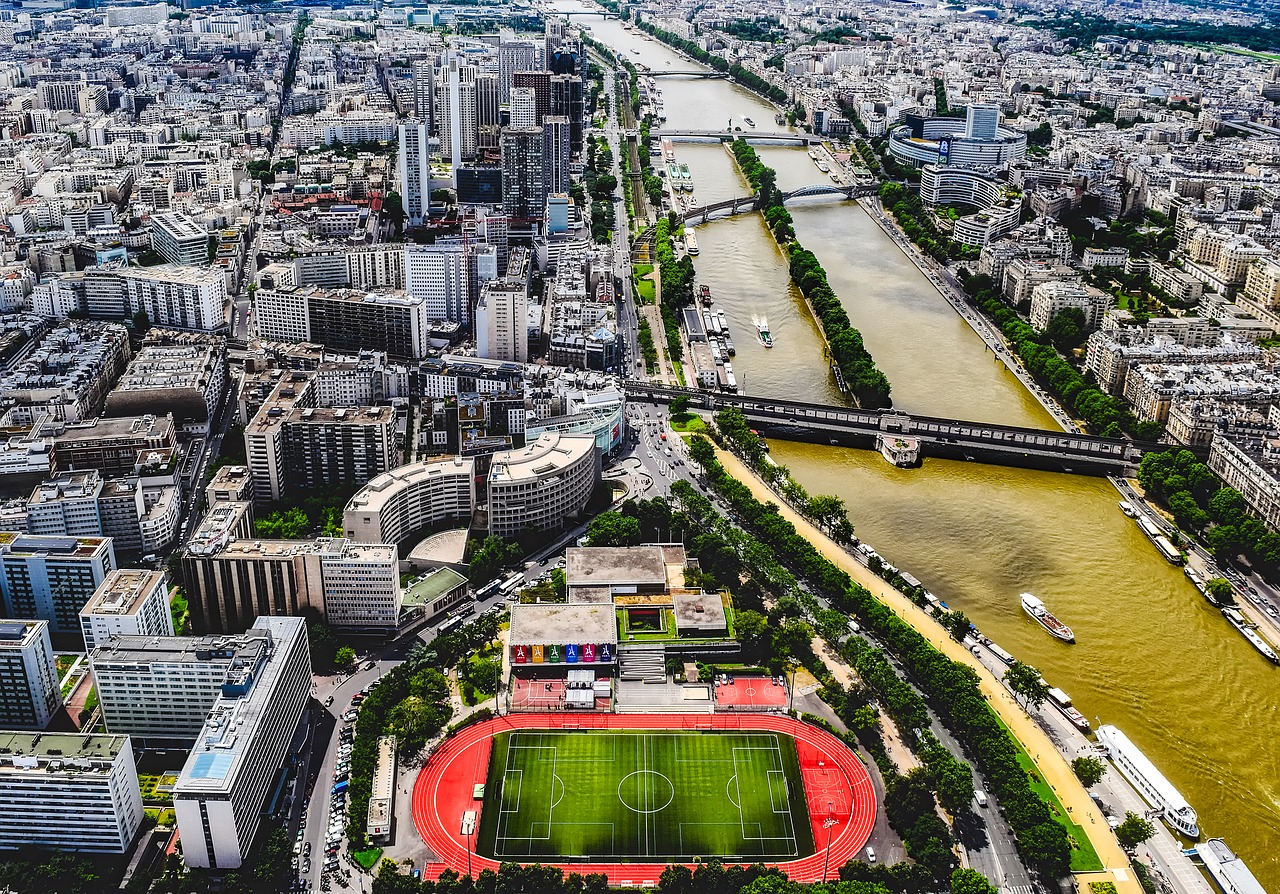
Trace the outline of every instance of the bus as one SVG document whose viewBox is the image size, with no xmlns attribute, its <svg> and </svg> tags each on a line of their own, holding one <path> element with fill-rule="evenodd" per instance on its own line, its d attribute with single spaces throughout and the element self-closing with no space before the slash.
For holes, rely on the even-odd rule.
<svg viewBox="0 0 1280 894">
<path fill-rule="evenodd" d="M 484 599 L 496 592 L 501 585 L 501 581 L 496 579 L 481 587 L 474 595 L 475 600 L 479 601 Z"/>
<path fill-rule="evenodd" d="M 514 573 L 501 584 L 497 591 L 505 598 L 515 592 L 520 588 L 524 581 L 524 576 L 518 573 Z"/>
<path fill-rule="evenodd" d="M 462 625 L 464 619 L 460 616 L 454 616 L 443 622 L 437 630 L 437 635 L 444 635 L 456 629 Z"/>
</svg>

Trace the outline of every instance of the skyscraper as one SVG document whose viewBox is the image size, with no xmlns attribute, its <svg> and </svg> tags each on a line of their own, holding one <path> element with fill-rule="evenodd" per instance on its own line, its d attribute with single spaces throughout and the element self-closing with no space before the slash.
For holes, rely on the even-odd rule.
<svg viewBox="0 0 1280 894">
<path fill-rule="evenodd" d="M 413 83 L 415 114 L 418 119 L 425 122 L 430 130 L 433 120 L 435 80 L 435 66 L 431 59 L 415 61 L 413 68 Z"/>
<path fill-rule="evenodd" d="M 413 119 L 399 125 L 398 170 L 400 194 L 408 223 L 416 227 L 429 217 L 429 204 L 431 188 L 429 132 L 427 123 L 420 119 Z"/>
<path fill-rule="evenodd" d="M 528 305 L 529 263 L 526 249 L 519 247 L 511 250 L 509 267 L 503 277 L 486 282 L 483 287 L 477 304 L 476 318 L 477 352 L 482 358 L 522 363 L 528 361 Z"/>
<path fill-rule="evenodd" d="M 471 298 L 465 249 L 461 241 L 441 240 L 429 245 L 407 245 L 405 252 L 405 289 L 408 295 L 425 303 L 427 319 L 434 321 L 450 321 L 469 326 L 471 322 Z"/>
<path fill-rule="evenodd" d="M 541 124 L 543 117 L 552 113 L 551 80 L 552 74 L 545 70 L 525 70 L 512 73 L 512 89 L 519 87 L 530 87 L 534 89 L 536 100 L 536 124 Z"/>
<path fill-rule="evenodd" d="M 476 148 L 477 122 L 477 112 L 475 87 L 476 67 L 459 62 L 458 57 L 451 55 L 447 63 L 440 71 L 436 101 L 438 128 L 442 153 L 447 148 L 451 162 L 456 167 L 466 159 L 474 157 Z"/>
<path fill-rule="evenodd" d="M 508 128 L 502 133 L 501 150 L 503 178 L 503 206 L 515 229 L 529 229 L 528 221 L 541 217 L 547 193 L 545 177 L 544 134 L 542 128 Z"/>
<path fill-rule="evenodd" d="M 571 152 L 576 155 L 581 152 L 584 133 L 584 117 L 583 82 L 577 75 L 561 74 L 553 74 L 551 78 L 551 115 L 564 116 L 568 121 L 570 129 L 569 139 Z"/>
<path fill-rule="evenodd" d="M 516 87 L 511 90 L 510 113 L 510 126 L 519 129 L 529 129 L 537 126 L 536 94 L 532 87 Z"/>
<path fill-rule="evenodd" d="M 539 48 L 533 41 L 507 41 L 500 44 L 498 50 L 500 98 L 501 102 L 506 103 L 510 101 L 510 91 L 513 84 L 513 74 L 518 71 L 535 70 L 541 67 Z"/>
<path fill-rule="evenodd" d="M 570 163 L 571 145 L 570 140 L 571 128 L 569 120 L 563 116 L 547 116 L 543 122 L 542 128 L 544 136 L 543 143 L 544 171 L 543 177 L 547 194 L 568 193 L 570 186 Z"/>
</svg>

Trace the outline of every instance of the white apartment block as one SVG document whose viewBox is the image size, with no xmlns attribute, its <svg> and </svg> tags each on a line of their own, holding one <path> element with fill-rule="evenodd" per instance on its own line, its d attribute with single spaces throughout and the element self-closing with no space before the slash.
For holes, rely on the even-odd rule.
<svg viewBox="0 0 1280 894">
<path fill-rule="evenodd" d="M 222 870 L 240 866 L 260 827 L 262 810 L 278 771 L 284 763 L 311 689 L 311 667 L 304 619 L 295 617 L 262 617 L 250 631 L 267 639 L 267 648 L 255 664 L 233 666 L 185 764 L 172 796 L 184 850 L 184 860 L 190 866 Z"/>
<path fill-rule="evenodd" d="M 499 452 L 493 455 L 488 480 L 489 531 L 501 537 L 514 537 L 529 528 L 541 531 L 558 529 L 569 519 L 577 517 L 585 507 L 600 477 L 600 458 L 595 437 L 588 434 L 545 433 L 522 449 Z"/>
<path fill-rule="evenodd" d="M 475 505 L 475 458 L 456 457 L 438 462 L 419 462 L 398 467 L 373 479 L 352 497 L 344 511 L 344 532 L 351 541 L 362 543 L 397 544 L 404 542 L 414 533 L 424 531 L 443 521 L 470 516 Z"/>
<path fill-rule="evenodd" d="M 480 358 L 523 363 L 528 361 L 528 288 L 525 282 L 502 279 L 485 283 L 476 307 L 477 354 Z"/>
<path fill-rule="evenodd" d="M 470 279 L 465 246 L 458 242 L 440 242 L 430 245 L 405 245 L 405 290 L 410 297 L 423 302 L 426 318 L 431 321 L 450 321 L 470 326 Z"/>
<path fill-rule="evenodd" d="M 144 817 L 143 807 L 132 744 L 127 736 L 0 732 L 0 788 L 5 794 L 0 803 L 0 849 L 17 850 L 36 848 L 95 853 L 124 853 L 129 849 Z"/>
<path fill-rule="evenodd" d="M 116 567 L 111 538 L 44 536 L 0 532 L 0 594 L 7 617 L 36 618 L 48 621 L 52 632 L 76 633 L 80 632 L 79 613 L 109 572 Z"/>
<path fill-rule="evenodd" d="M 387 544 L 356 544 L 343 539 L 334 539 L 323 545 L 318 552 L 324 591 L 325 616 L 330 625 L 345 627 L 394 629 L 398 624 L 402 595 L 399 579 L 398 552 L 396 546 Z"/>
<path fill-rule="evenodd" d="M 1085 330 L 1091 330 L 1098 326 L 1106 309 L 1113 303 L 1110 296 L 1097 290 L 1090 289 L 1075 281 L 1050 281 L 1035 285 L 1031 292 L 1030 324 L 1037 331 L 1044 331 L 1059 313 L 1069 308 L 1078 308 L 1083 311 Z"/>
<path fill-rule="evenodd" d="M 210 267 L 189 267 L 170 264 L 147 268 L 124 268 L 117 273 L 123 285 L 124 302 L 128 313 L 145 312 L 153 326 L 207 332 L 223 331 L 228 325 L 226 277 L 219 269 Z"/>
<path fill-rule="evenodd" d="M 62 706 L 63 701 L 49 634 L 49 624 L 42 620 L 0 620 L 0 728 L 43 730 Z"/>
<path fill-rule="evenodd" d="M 170 610 L 168 577 L 164 572 L 137 569 L 116 569 L 107 576 L 80 613 L 81 629 L 86 652 L 91 652 L 111 637 L 128 635 L 148 637 L 174 635 L 173 618 Z"/>
<path fill-rule="evenodd" d="M 209 260 L 208 232 L 187 215 L 176 212 L 167 212 L 151 216 L 152 236 L 152 247 L 172 265 L 207 265 Z"/>
<path fill-rule="evenodd" d="M 410 225 L 420 225 L 429 215 L 430 193 L 431 189 L 429 123 L 421 120 L 411 120 L 398 126 L 398 151 L 397 168 L 404 212 Z"/>
<path fill-rule="evenodd" d="M 257 320 L 257 329 L 259 337 L 272 341 L 295 342 L 311 342 L 307 293 L 296 287 L 284 288 L 260 289 L 255 293 L 254 310 Z"/>
</svg>

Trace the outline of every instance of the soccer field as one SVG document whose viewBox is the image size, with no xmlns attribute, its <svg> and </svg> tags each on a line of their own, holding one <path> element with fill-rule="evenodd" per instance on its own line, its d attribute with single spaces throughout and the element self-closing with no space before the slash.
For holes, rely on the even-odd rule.
<svg viewBox="0 0 1280 894">
<path fill-rule="evenodd" d="M 589 857 L 651 861 L 700 856 L 789 859 L 810 855 L 815 850 L 793 739 L 773 732 L 665 731 L 519 731 L 494 736 L 477 847 L 479 853 L 499 860 Z"/>
</svg>

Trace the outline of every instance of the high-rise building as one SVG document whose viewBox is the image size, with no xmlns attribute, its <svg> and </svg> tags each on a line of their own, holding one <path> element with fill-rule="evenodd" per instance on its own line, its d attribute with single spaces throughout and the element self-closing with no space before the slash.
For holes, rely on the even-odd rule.
<svg viewBox="0 0 1280 894">
<path fill-rule="evenodd" d="M 540 67 L 539 48 L 534 42 L 522 40 L 514 40 L 501 43 L 498 50 L 500 100 L 504 103 L 510 102 L 510 92 L 513 85 L 513 76 L 515 72 L 536 70 Z"/>
<path fill-rule="evenodd" d="M 519 87 L 528 87 L 533 89 L 535 93 L 536 117 L 535 123 L 540 125 L 545 116 L 552 113 L 552 73 L 544 70 L 515 71 L 512 76 L 512 89 Z"/>
<path fill-rule="evenodd" d="M 556 52 L 562 45 L 566 39 L 568 26 L 566 20 L 553 18 L 546 21 L 544 31 L 544 57 L 548 68 L 554 70 L 553 61 Z"/>
<path fill-rule="evenodd" d="M 460 240 L 440 240 L 430 245 L 408 244 L 405 249 L 405 290 L 408 296 L 423 303 L 426 319 L 433 321 L 452 321 L 468 327 L 471 323 L 471 296 L 465 247 Z"/>
<path fill-rule="evenodd" d="M 5 793 L 0 805 L 0 849 L 22 851 L 39 848 L 68 851 L 121 854 L 129 849 L 145 816 L 131 741 L 128 736 L 0 732 L 0 751 L 6 758 L 0 766 L 0 789 Z"/>
<path fill-rule="evenodd" d="M 990 104 L 974 104 L 967 107 L 966 115 L 966 124 L 964 134 L 967 139 L 995 140 L 997 136 L 1001 111 L 998 105 Z"/>
<path fill-rule="evenodd" d="M 409 225 L 418 226 L 429 217 L 429 207 L 431 187 L 430 164 L 429 125 L 425 119 L 420 118 L 400 124 L 398 130 L 398 177 L 404 212 Z"/>
<path fill-rule="evenodd" d="M 170 637 L 174 635 L 173 618 L 170 610 L 168 578 L 164 572 L 136 569 L 118 569 L 109 573 L 80 612 L 81 629 L 86 652 L 91 652 L 110 637 L 128 635 L 147 637 Z"/>
<path fill-rule="evenodd" d="M 517 229 L 529 229 L 529 222 L 541 217 L 547 194 L 544 153 L 544 135 L 541 128 L 522 129 L 510 128 L 503 131 L 501 150 L 503 177 L 503 207 Z"/>
<path fill-rule="evenodd" d="M 260 630 L 252 629 L 237 635 L 181 636 L 116 635 L 102 640 L 89 654 L 90 666 L 107 730 L 145 740 L 189 744 L 197 738 L 228 679 L 241 667 L 256 669 L 266 656 L 270 643 Z"/>
<path fill-rule="evenodd" d="M 576 155 L 581 153 L 585 122 L 585 111 L 582 79 L 576 75 L 562 74 L 553 74 L 551 80 L 551 115 L 563 116 L 569 121 L 570 133 L 569 139 L 571 152 Z"/>
<path fill-rule="evenodd" d="M 516 87 L 511 90 L 510 111 L 510 127 L 520 129 L 531 129 L 537 126 L 537 99 L 535 90 L 530 87 Z"/>
<path fill-rule="evenodd" d="M 180 266 L 176 263 L 143 268 L 124 268 L 119 271 L 126 311 L 132 315 L 143 311 L 153 325 L 168 328 L 209 332 L 224 330 L 228 327 L 228 305 L 226 279 L 221 268 L 208 266 L 204 261 L 198 261 L 204 266 Z"/>
<path fill-rule="evenodd" d="M 266 640 L 266 649 L 258 662 L 232 667 L 175 785 L 173 799 L 186 865 L 220 870 L 240 867 L 260 827 L 264 805 L 276 781 L 309 695 L 312 673 L 304 618 L 271 617 L 258 619 L 254 627 Z"/>
<path fill-rule="evenodd" d="M 62 706 L 63 701 L 49 634 L 49 623 L 43 620 L 0 620 L 0 727 L 7 729 L 43 730 Z"/>
<path fill-rule="evenodd" d="M 484 72 L 477 74 L 474 82 L 476 98 L 476 121 L 478 129 L 490 126 L 497 126 L 501 124 L 500 106 L 501 102 L 499 76 L 495 73 Z"/>
<path fill-rule="evenodd" d="M 506 276 L 484 283 L 476 311 L 477 353 L 480 358 L 523 363 L 528 361 L 528 309 L 529 263 L 527 250 L 521 247 L 511 249 Z"/>
<path fill-rule="evenodd" d="M 189 216 L 175 211 L 151 215 L 152 247 L 172 265 L 209 265 L 209 233 Z"/>
<path fill-rule="evenodd" d="M 41 619 L 48 622 L 53 633 L 80 633 L 80 612 L 109 572 L 115 569 L 115 558 L 110 538 L 41 536 L 3 532 L 0 536 L 0 590 L 5 614 L 9 617 Z"/>
<path fill-rule="evenodd" d="M 41 107 L 53 111 L 78 111 L 80 90 L 86 86 L 86 75 L 81 71 L 62 72 L 54 71 L 39 76 L 37 90 Z"/>
<path fill-rule="evenodd" d="M 569 193 L 570 185 L 571 128 L 569 120 L 562 116 L 548 116 L 543 119 L 544 186 L 547 194 Z"/>
<path fill-rule="evenodd" d="M 475 155 L 477 130 L 475 79 L 477 72 L 476 67 L 459 61 L 457 55 L 450 55 L 446 64 L 441 68 L 438 78 L 438 90 L 436 100 L 437 121 L 442 154 L 447 148 L 451 162 L 455 167 Z"/>
<path fill-rule="evenodd" d="M 426 124 L 430 130 L 433 119 L 435 84 L 435 65 L 431 59 L 416 61 L 413 66 L 412 75 L 415 117 Z"/>
</svg>

